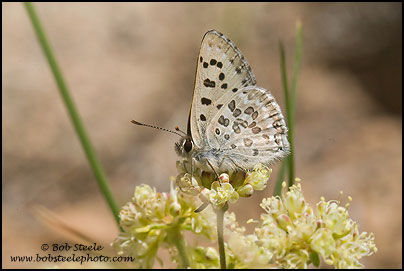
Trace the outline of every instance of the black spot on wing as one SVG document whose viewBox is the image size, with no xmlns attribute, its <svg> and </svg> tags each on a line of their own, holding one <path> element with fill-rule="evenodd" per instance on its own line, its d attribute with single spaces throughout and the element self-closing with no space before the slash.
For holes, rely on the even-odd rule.
<svg viewBox="0 0 404 271">
<path fill-rule="evenodd" d="M 280 113 L 276 111 L 274 112 L 272 112 L 269 116 L 269 118 L 272 118 L 278 115 Z"/>
<path fill-rule="evenodd" d="M 225 77 L 224 73 L 220 73 L 219 75 L 219 79 L 222 81 L 223 81 Z"/>
<path fill-rule="evenodd" d="M 213 102 L 209 99 L 204 97 L 201 99 L 201 103 L 204 105 L 209 105 Z"/>
<path fill-rule="evenodd" d="M 254 112 L 254 108 L 250 106 L 249 108 L 248 106 L 247 110 L 246 108 L 244 112 L 246 114 L 250 114 Z"/>
<path fill-rule="evenodd" d="M 235 108 L 235 100 L 233 100 L 228 104 L 228 108 L 229 108 L 231 112 L 233 112 Z"/>
<path fill-rule="evenodd" d="M 232 128 L 233 129 L 235 133 L 240 134 L 241 132 L 241 130 L 238 124 L 237 123 L 233 123 Z"/>
<path fill-rule="evenodd" d="M 252 128 L 256 126 L 256 122 L 254 120 L 248 127 L 248 128 Z"/>
<path fill-rule="evenodd" d="M 230 120 L 227 118 L 225 118 L 222 114 L 218 120 L 218 123 L 222 125 L 223 126 L 227 127 L 229 124 Z"/>
<path fill-rule="evenodd" d="M 214 88 L 216 86 L 215 81 L 211 81 L 210 79 L 205 79 L 203 84 L 204 84 L 205 87 L 209 87 Z"/>
<path fill-rule="evenodd" d="M 233 115 L 235 117 L 237 117 L 241 114 L 241 110 L 237 108 L 237 109 L 234 110 Z"/>
<path fill-rule="evenodd" d="M 254 127 L 253 129 L 252 127 L 252 131 L 255 135 L 256 134 L 261 132 L 261 128 L 259 127 Z"/>
</svg>

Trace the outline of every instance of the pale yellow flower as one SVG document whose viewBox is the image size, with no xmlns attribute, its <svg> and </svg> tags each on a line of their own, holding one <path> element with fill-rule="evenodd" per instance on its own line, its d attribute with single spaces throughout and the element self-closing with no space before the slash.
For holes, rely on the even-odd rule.
<svg viewBox="0 0 404 271">
<path fill-rule="evenodd" d="M 209 193 L 209 200 L 210 202 L 214 207 L 219 209 L 223 207 L 226 203 L 227 202 L 233 203 L 237 201 L 239 197 L 238 193 L 234 190 L 233 186 L 229 183 L 228 182 L 220 183 L 216 181 L 212 183 L 212 185 L 211 189 Z"/>
<path fill-rule="evenodd" d="M 176 184 L 180 189 L 183 192 L 190 195 L 199 195 L 202 200 L 210 203 L 216 208 L 222 208 L 227 202 L 232 203 L 237 201 L 239 197 L 249 197 L 253 194 L 254 190 L 263 190 L 266 186 L 272 170 L 261 164 L 257 164 L 251 171 L 245 172 L 239 171 L 228 173 L 222 173 L 217 177 L 215 173 L 201 171 L 200 169 L 194 168 L 192 173 L 191 164 L 186 160 L 181 161 L 177 161 L 177 166 L 178 174 L 176 178 Z"/>
<path fill-rule="evenodd" d="M 256 190 L 263 190 L 265 189 L 271 173 L 273 169 L 270 169 L 264 165 L 262 164 L 257 164 L 251 172 L 247 172 L 247 175 L 244 184 L 251 184 L 255 191 Z"/>
<path fill-rule="evenodd" d="M 212 240 L 216 239 L 215 219 L 215 215 L 210 208 L 199 214 L 193 212 L 202 202 L 196 197 L 192 197 L 182 193 L 178 193 L 176 189 L 171 185 L 170 193 L 158 193 L 154 189 L 147 185 L 142 185 L 136 187 L 132 201 L 123 206 L 120 213 L 120 223 L 123 230 L 115 240 L 112 245 L 117 249 L 119 255 L 135 256 L 135 267 L 140 268 L 152 268 L 159 246 L 163 245 L 169 248 L 174 246 L 170 237 L 175 229 L 177 235 L 181 235 L 181 231 L 188 230 L 193 232 L 199 235 L 203 235 Z"/>
<path fill-rule="evenodd" d="M 377 251 L 374 242 L 373 234 L 360 233 L 358 224 L 349 218 L 346 208 L 339 206 L 339 202 L 321 200 L 316 206 L 315 212 L 308 204 L 303 197 L 300 183 L 290 187 L 288 191 L 283 190 L 281 197 L 273 197 L 262 200 L 261 207 L 268 213 L 261 215 L 261 226 L 257 227 L 255 231 L 257 242 L 273 253 L 270 262 L 277 264 L 281 268 L 306 268 L 312 263 L 318 266 L 320 257 L 326 263 L 338 268 L 356 268 L 363 267 L 359 260 L 364 256 L 368 256 Z"/>
<path fill-rule="evenodd" d="M 272 252 L 269 250 L 261 246 L 257 239 L 257 236 L 253 234 L 245 235 L 246 228 L 240 227 L 237 222 L 236 217 L 234 213 L 225 213 L 225 236 L 227 237 L 226 248 L 226 252 L 233 265 L 232 268 L 267 268 L 274 267 L 269 264 L 269 261 L 272 257 Z"/>
</svg>

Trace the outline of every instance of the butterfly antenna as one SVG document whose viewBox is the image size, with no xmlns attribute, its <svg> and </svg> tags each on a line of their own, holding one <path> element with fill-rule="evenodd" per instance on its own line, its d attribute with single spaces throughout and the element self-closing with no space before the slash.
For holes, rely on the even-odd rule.
<svg viewBox="0 0 404 271">
<path fill-rule="evenodd" d="M 131 120 L 131 124 L 132 123 L 136 125 L 150 127 L 152 128 L 161 130 L 175 134 L 181 137 L 182 137 L 184 136 L 174 131 L 167 129 L 156 126 L 151 125 L 138 122 L 139 121 Z"/>
<path fill-rule="evenodd" d="M 187 134 L 181 130 L 180 129 L 177 125 L 175 128 L 175 130 L 182 133 L 184 135 L 182 136 L 187 136 Z"/>
</svg>

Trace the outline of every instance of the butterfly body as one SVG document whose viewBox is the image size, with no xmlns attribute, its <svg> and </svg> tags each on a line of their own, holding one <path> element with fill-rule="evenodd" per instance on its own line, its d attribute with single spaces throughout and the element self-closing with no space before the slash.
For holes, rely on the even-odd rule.
<svg viewBox="0 0 404 271">
<path fill-rule="evenodd" d="M 289 151 L 289 144 L 287 138 L 287 128 L 279 106 L 269 91 L 256 85 L 255 78 L 247 62 L 241 53 L 233 43 L 221 33 L 211 30 L 206 33 L 202 41 L 198 61 L 193 98 L 188 124 L 187 135 L 180 142 L 176 143 L 177 154 L 187 158 L 196 166 L 206 171 L 218 173 L 239 170 L 249 170 L 259 163 L 268 165 L 286 156 Z"/>
</svg>

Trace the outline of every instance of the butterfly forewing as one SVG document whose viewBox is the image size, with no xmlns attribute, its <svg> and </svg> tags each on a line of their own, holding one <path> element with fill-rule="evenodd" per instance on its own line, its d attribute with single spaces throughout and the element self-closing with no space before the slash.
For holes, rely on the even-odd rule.
<svg viewBox="0 0 404 271">
<path fill-rule="evenodd" d="M 209 124 L 218 111 L 222 108 L 227 97 L 240 91 L 243 87 L 254 86 L 256 82 L 250 67 L 236 46 L 227 38 L 222 34 L 214 30 L 212 30 L 206 33 L 202 41 L 198 60 L 195 84 L 194 92 L 190 116 L 190 130 L 193 140 L 197 147 L 201 147 L 206 141 L 206 129 Z"/>
</svg>

